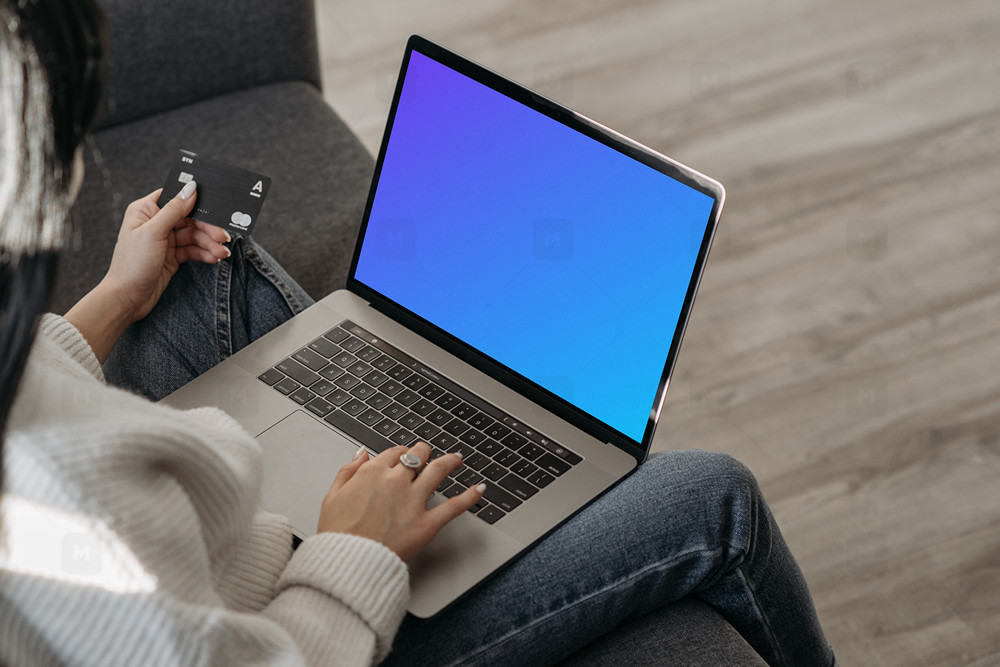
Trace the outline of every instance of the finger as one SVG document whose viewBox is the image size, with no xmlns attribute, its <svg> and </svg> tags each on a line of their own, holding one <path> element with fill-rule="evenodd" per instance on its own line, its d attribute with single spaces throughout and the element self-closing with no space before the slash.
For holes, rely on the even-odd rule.
<svg viewBox="0 0 1000 667">
<path fill-rule="evenodd" d="M 363 447 L 360 447 L 351 461 L 340 469 L 334 479 L 330 489 L 331 492 L 338 490 L 346 484 L 364 464 L 370 460 L 367 449 Z"/>
<path fill-rule="evenodd" d="M 426 513 L 435 531 L 439 531 L 442 527 L 474 506 L 483 496 L 486 485 L 481 484 L 468 488 L 464 492 L 433 508 Z"/>
<path fill-rule="evenodd" d="M 175 236 L 177 246 L 196 245 L 209 252 L 218 259 L 223 259 L 228 257 L 232 254 L 228 247 L 224 246 L 207 233 L 189 222 L 183 228 L 178 230 Z"/>
<path fill-rule="evenodd" d="M 392 467 L 398 464 L 400 457 L 410 449 L 404 446 L 397 446 L 385 450 L 377 455 L 373 460 L 387 467 Z"/>
<path fill-rule="evenodd" d="M 431 493 L 443 482 L 446 477 L 460 468 L 463 463 L 461 455 L 457 453 L 451 453 L 430 462 L 416 479 L 414 483 L 415 489 L 426 497 L 430 497 Z"/>
<path fill-rule="evenodd" d="M 189 245 L 176 248 L 175 255 L 178 263 L 184 263 L 190 261 L 196 261 L 208 264 L 214 264 L 219 262 L 220 258 L 208 251 L 196 245 Z"/>
<path fill-rule="evenodd" d="M 178 194 L 164 205 L 162 209 L 142 226 L 151 228 L 160 236 L 164 238 L 170 230 L 186 224 L 186 219 L 193 209 L 196 201 L 196 181 L 189 181 Z"/>
<path fill-rule="evenodd" d="M 130 230 L 139 227 L 146 221 L 152 218 L 160 210 L 157 204 L 159 197 L 162 192 L 162 188 L 151 193 L 140 199 L 133 201 L 128 207 L 123 223 L 123 227 Z"/>
<path fill-rule="evenodd" d="M 206 234 L 216 243 L 222 243 L 231 242 L 232 238 L 228 231 L 220 227 L 196 220 L 191 220 L 190 224 Z"/>
</svg>

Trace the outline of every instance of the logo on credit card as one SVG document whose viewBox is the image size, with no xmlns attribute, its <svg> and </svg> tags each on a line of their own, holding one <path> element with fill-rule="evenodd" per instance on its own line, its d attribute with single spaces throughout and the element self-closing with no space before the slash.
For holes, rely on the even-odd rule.
<svg viewBox="0 0 1000 667">
<path fill-rule="evenodd" d="M 252 222 L 252 217 L 248 214 L 237 211 L 232 214 L 231 219 L 232 224 L 243 229 L 248 228 Z"/>
</svg>

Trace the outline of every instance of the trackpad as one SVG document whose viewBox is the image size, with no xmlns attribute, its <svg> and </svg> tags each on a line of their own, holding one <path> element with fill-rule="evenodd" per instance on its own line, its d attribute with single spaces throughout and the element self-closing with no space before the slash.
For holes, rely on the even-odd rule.
<svg viewBox="0 0 1000 667">
<path fill-rule="evenodd" d="M 322 500 L 329 489 L 338 471 L 352 459 L 359 448 L 342 436 L 300 411 L 296 411 L 256 437 L 263 450 L 263 477 L 262 500 L 268 510 L 286 516 L 296 530 L 306 536 L 315 534 Z"/>
</svg>

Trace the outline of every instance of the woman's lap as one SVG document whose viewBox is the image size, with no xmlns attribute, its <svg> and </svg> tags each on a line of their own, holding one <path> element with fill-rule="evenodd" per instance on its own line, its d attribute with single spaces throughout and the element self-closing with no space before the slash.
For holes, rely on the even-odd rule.
<svg viewBox="0 0 1000 667">
<path fill-rule="evenodd" d="M 233 256 L 214 265 L 191 262 L 182 265 L 150 315 L 128 328 L 112 351 L 104 365 L 105 377 L 109 383 L 155 400 L 159 400 L 249 344 L 314 302 L 274 259 L 249 239 L 236 239 L 232 245 Z"/>
<path fill-rule="evenodd" d="M 834 659 L 819 626 L 806 585 L 774 522 L 751 472 L 727 455 L 698 451 L 674 451 L 652 456 L 629 477 L 550 535 L 483 587 L 433 619 L 422 620 L 407 616 L 385 665 L 553 664 L 621 624 L 690 594 L 713 605 L 770 664 L 803 665 L 830 665 Z"/>
</svg>

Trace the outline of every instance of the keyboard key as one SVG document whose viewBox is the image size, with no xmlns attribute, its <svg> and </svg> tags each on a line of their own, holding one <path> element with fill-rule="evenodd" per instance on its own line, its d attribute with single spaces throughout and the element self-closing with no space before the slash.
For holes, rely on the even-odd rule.
<svg viewBox="0 0 1000 667">
<path fill-rule="evenodd" d="M 360 359 L 366 362 L 370 362 L 375 359 L 381 356 L 381 352 L 376 348 L 369 345 L 356 352 L 356 356 Z"/>
<path fill-rule="evenodd" d="M 405 387 L 414 390 L 418 390 L 428 383 L 428 380 L 422 376 L 417 374 L 412 374 L 402 382 Z"/>
<path fill-rule="evenodd" d="M 555 478 L 544 471 L 539 469 L 527 477 L 527 481 L 539 488 L 544 488 L 555 479 Z"/>
<path fill-rule="evenodd" d="M 396 401 L 406 406 L 410 406 L 415 402 L 420 399 L 419 395 L 407 389 L 399 393 L 395 398 Z"/>
<path fill-rule="evenodd" d="M 496 461 L 502 465 L 510 469 L 521 461 L 527 462 L 510 449 L 504 449 L 498 454 L 493 454 Z"/>
<path fill-rule="evenodd" d="M 303 386 L 308 386 L 320 379 L 318 375 L 298 362 L 290 358 L 276 364 L 276 368 Z"/>
<path fill-rule="evenodd" d="M 324 398 L 329 402 L 335 405 L 341 405 L 352 398 L 347 392 L 342 389 L 338 388 Z"/>
<path fill-rule="evenodd" d="M 436 406 L 430 401 L 426 399 L 420 399 L 410 407 L 411 410 L 425 417 L 436 410 Z"/>
<path fill-rule="evenodd" d="M 341 347 L 349 352 L 354 353 L 365 347 L 365 343 L 352 335 L 340 343 Z"/>
<path fill-rule="evenodd" d="M 457 436 L 469 429 L 470 427 L 465 423 L 459 419 L 454 419 L 444 426 L 444 430 L 453 435 Z"/>
<path fill-rule="evenodd" d="M 530 442 L 519 450 L 518 451 L 521 456 L 533 461 L 546 454 L 545 450 L 533 443 Z"/>
<path fill-rule="evenodd" d="M 389 439 L 398 445 L 408 445 L 416 439 L 416 436 L 404 429 L 400 429 L 390 436 Z"/>
<path fill-rule="evenodd" d="M 359 378 L 347 373 L 345 373 L 333 382 L 335 384 L 344 389 L 350 390 L 362 382 Z"/>
<path fill-rule="evenodd" d="M 498 484 L 522 500 L 526 500 L 533 496 L 539 490 L 529 484 L 517 476 L 512 473 L 500 480 Z"/>
<path fill-rule="evenodd" d="M 335 327 L 337 328 L 332 329 L 325 334 L 324 333 L 324 337 L 335 343 L 339 343 L 349 337 L 350 333 L 339 327 Z"/>
<path fill-rule="evenodd" d="M 437 409 L 429 415 L 427 415 L 427 420 L 433 424 L 439 427 L 443 426 L 453 419 L 452 418 L 451 414 L 441 409 Z"/>
<path fill-rule="evenodd" d="M 334 389 L 335 387 L 332 383 L 324 379 L 322 379 L 310 386 L 310 390 L 320 396 L 324 396 Z"/>
<path fill-rule="evenodd" d="M 468 487 L 474 486 L 483 480 L 483 476 L 470 469 L 465 469 L 460 471 L 460 472 L 456 478 L 456 481 Z"/>
<path fill-rule="evenodd" d="M 325 420 L 346 434 L 354 438 L 373 450 L 377 453 L 384 451 L 394 445 L 389 440 L 342 411 L 336 410 L 328 415 Z"/>
<path fill-rule="evenodd" d="M 369 426 L 373 426 L 383 419 L 383 414 L 374 409 L 369 408 L 357 416 L 359 420 Z"/>
<path fill-rule="evenodd" d="M 271 368 L 257 377 L 266 384 L 272 386 L 286 376 L 276 369 Z"/>
<path fill-rule="evenodd" d="M 475 452 L 471 447 L 461 442 L 457 442 L 451 446 L 448 450 L 451 453 L 461 453 L 463 458 L 463 459 L 471 457 Z"/>
<path fill-rule="evenodd" d="M 347 352 L 341 352 L 330 359 L 333 363 L 342 368 L 345 368 L 355 363 L 358 360 L 353 355 Z"/>
<path fill-rule="evenodd" d="M 350 393 L 361 400 L 365 400 L 375 394 L 377 390 L 369 385 L 362 382 L 352 389 L 351 388 Z"/>
<path fill-rule="evenodd" d="M 498 508 L 492 505 L 488 505 L 475 515 L 489 524 L 494 524 L 507 514 Z"/>
<path fill-rule="evenodd" d="M 391 403 L 392 399 L 380 392 L 367 399 L 366 403 L 377 410 L 381 410 L 387 405 Z"/>
<path fill-rule="evenodd" d="M 539 471 L 539 468 L 531 462 L 524 459 L 519 459 L 519 461 L 509 466 L 512 471 L 523 478 L 530 480 L 531 476 L 537 471 Z"/>
<path fill-rule="evenodd" d="M 508 435 L 511 431 L 510 429 L 499 422 L 495 422 L 494 424 L 484 430 L 489 436 L 497 440 L 501 440 Z"/>
<path fill-rule="evenodd" d="M 385 436 L 389 436 L 400 428 L 392 419 L 388 418 L 380 422 L 375 428 L 376 431 Z"/>
<path fill-rule="evenodd" d="M 434 400 L 435 404 L 445 410 L 449 410 L 460 402 L 458 398 L 452 394 L 446 392 Z"/>
<path fill-rule="evenodd" d="M 468 423 L 476 429 L 483 430 L 494 423 L 496 422 L 487 415 L 483 413 L 478 413 L 471 418 L 467 419 Z"/>
<path fill-rule="evenodd" d="M 398 419 L 408 412 L 406 408 L 398 403 L 394 402 L 382 409 L 382 413 L 394 421 Z"/>
<path fill-rule="evenodd" d="M 563 474 L 570 469 L 571 466 L 568 463 L 552 454 L 547 452 L 536 461 L 537 465 L 551 474 L 558 476 Z"/>
<path fill-rule="evenodd" d="M 418 391 L 419 394 L 425 398 L 432 401 L 446 392 L 440 387 L 433 384 L 428 384 Z"/>
<path fill-rule="evenodd" d="M 436 447 L 432 447 L 431 454 L 428 461 L 432 461 L 445 455 L 446 452 Z M 447 477 L 446 480 L 447 482 Z"/>
<path fill-rule="evenodd" d="M 317 396 L 303 386 L 289 395 L 291 399 L 302 405 L 310 401 Z"/>
<path fill-rule="evenodd" d="M 464 492 L 467 488 L 460 484 L 454 483 L 442 493 L 449 498 L 457 496 Z"/>
<path fill-rule="evenodd" d="M 415 429 L 415 433 L 421 438 L 428 441 L 440 432 L 439 428 L 433 424 L 428 422 L 425 422 Z"/>
<path fill-rule="evenodd" d="M 508 512 L 518 507 L 522 501 L 495 484 L 488 484 L 484 496 L 489 502 Z"/>
<path fill-rule="evenodd" d="M 388 371 L 387 374 L 394 379 L 398 381 L 401 381 L 411 375 L 413 371 L 402 364 L 398 364 Z"/>
<path fill-rule="evenodd" d="M 451 413 L 457 417 L 463 420 L 475 414 L 476 410 L 472 406 L 465 402 L 461 402 L 456 406 L 451 409 Z"/>
<path fill-rule="evenodd" d="M 334 364 L 330 364 L 323 369 L 319 371 L 319 375 L 323 378 L 327 380 L 333 381 L 344 373 L 343 369 Z"/>
<path fill-rule="evenodd" d="M 499 454 L 510 451 L 498 443 L 494 440 L 487 438 L 483 435 L 479 434 L 482 439 L 476 443 L 477 450 L 486 456 L 495 457 Z M 474 431 L 470 433 L 478 433 Z"/>
<path fill-rule="evenodd" d="M 481 470 L 482 474 L 494 481 L 498 481 L 504 477 L 507 473 L 506 469 L 495 463 L 491 463 Z"/>
<path fill-rule="evenodd" d="M 393 380 L 388 380 L 380 385 L 380 391 L 391 397 L 399 393 L 404 389 L 401 384 Z"/>
<path fill-rule="evenodd" d="M 365 376 L 364 375 L 364 380 L 369 384 L 373 386 L 377 387 L 388 380 L 388 378 L 384 373 L 374 370 Z"/>
<path fill-rule="evenodd" d="M 465 465 L 477 471 L 482 469 L 491 463 L 491 460 L 487 457 L 480 453 L 476 452 L 469 457 L 464 462 Z"/>
<path fill-rule="evenodd" d="M 349 401 L 342 406 L 341 409 L 351 415 L 356 416 L 369 407 L 366 404 L 356 398 Z"/>
<path fill-rule="evenodd" d="M 384 372 L 396 365 L 396 361 L 387 355 L 383 355 L 370 362 L 374 368 Z"/>
<path fill-rule="evenodd" d="M 571 465 L 575 465 L 581 462 L 582 458 L 573 452 L 566 449 L 553 442 L 550 450 L 552 453 L 561 458 Z"/>
<path fill-rule="evenodd" d="M 286 395 L 291 393 L 300 387 L 298 383 L 291 379 L 286 377 L 274 385 L 274 388 Z"/>
<path fill-rule="evenodd" d="M 426 421 L 417 414 L 413 412 L 409 412 L 399 419 L 397 421 L 404 427 L 411 430 L 415 430 Z"/>
<path fill-rule="evenodd" d="M 324 417 L 334 409 L 334 406 L 322 398 L 315 398 L 306 405 L 307 409 L 320 417 Z"/>
<path fill-rule="evenodd" d="M 503 443 L 512 449 L 519 451 L 523 446 L 529 442 L 527 439 L 520 435 L 513 432 L 501 439 Z"/>
<path fill-rule="evenodd" d="M 316 352 L 308 348 L 302 348 L 293 354 L 292 357 L 313 371 L 317 371 L 329 364 L 328 360 L 324 357 Z"/>
<path fill-rule="evenodd" d="M 310 343 L 308 348 L 320 354 L 324 357 L 328 359 L 336 355 L 341 351 L 339 347 L 325 338 L 321 337 Z"/>
<path fill-rule="evenodd" d="M 354 375 L 358 377 L 363 377 L 372 371 L 372 367 L 364 362 L 358 361 L 347 367 L 347 370 Z"/>
<path fill-rule="evenodd" d="M 483 433 L 471 429 L 460 435 L 461 440 L 474 447 L 478 446 L 489 439 Z M 498 451 L 500 446 L 497 444 Z"/>
<path fill-rule="evenodd" d="M 445 489 L 446 489 L 455 483 L 449 478 L 445 478 L 437 488 L 436 490 L 443 493 Z"/>
<path fill-rule="evenodd" d="M 431 444 L 432 444 L 446 451 L 458 441 L 455 437 L 443 432 L 431 439 Z"/>
<path fill-rule="evenodd" d="M 488 506 L 488 502 L 484 498 L 480 498 L 480 500 L 468 510 L 470 512 L 474 514 L 478 513 L 482 509 Z"/>
</svg>

